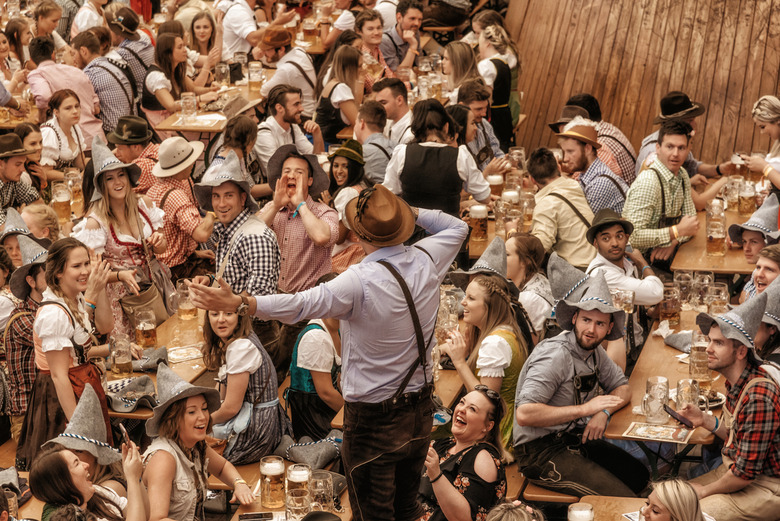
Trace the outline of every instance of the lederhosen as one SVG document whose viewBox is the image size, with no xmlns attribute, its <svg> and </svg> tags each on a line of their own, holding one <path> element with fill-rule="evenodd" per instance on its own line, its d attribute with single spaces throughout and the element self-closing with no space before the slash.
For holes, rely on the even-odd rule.
<svg viewBox="0 0 780 521">
<path fill-rule="evenodd" d="M 20 443 L 17 449 L 16 458 L 16 467 L 27 470 L 35 457 L 40 451 L 40 446 L 45 442 L 56 437 L 66 429 L 67 419 L 59 401 L 50 371 L 38 369 L 20 435 Z M 107 402 L 101 379 L 100 370 L 86 358 L 86 353 L 93 344 L 93 338 L 91 334 L 89 340 L 83 344 L 78 344 L 73 337 L 69 338 L 76 356 L 76 365 L 68 369 L 68 376 L 75 395 L 79 399 L 86 384 L 91 384 L 100 402 L 104 419 L 108 441 L 112 444 L 112 433 L 108 413 Z M 66 312 L 75 331 L 76 323 L 73 316 L 68 309 L 59 302 L 45 301 L 40 304 L 39 310 L 48 305 L 56 305 Z"/>
<path fill-rule="evenodd" d="M 675 217 L 671 217 L 667 216 L 667 211 L 665 191 L 662 177 L 660 172 L 654 168 L 648 168 L 654 172 L 658 180 L 661 191 L 661 216 L 658 225 L 656 229 L 668 228 L 677 224 L 681 221 L 683 215 L 681 206 L 679 215 Z M 662 270 L 668 273 L 671 272 L 671 265 L 679 247 L 679 242 L 672 254 L 667 260 L 662 261 L 657 259 L 650 263 L 650 257 L 652 248 L 645 253 L 645 257 L 648 262 L 653 268 Z M 683 199 L 684 204 L 686 194 L 685 183 L 682 181 Z"/>
<path fill-rule="evenodd" d="M 492 99 L 492 104 L 490 106 L 490 117 L 489 119 L 499 141 L 500 147 L 506 153 L 513 142 L 513 133 L 512 116 L 509 104 L 511 89 L 511 70 L 505 61 L 500 58 L 491 58 L 490 62 L 495 66 L 497 73 L 493 86 Z"/>
<path fill-rule="evenodd" d="M 331 98 L 333 91 L 339 84 L 337 83 L 332 87 L 327 96 L 322 96 L 317 106 L 315 114 L 315 122 L 319 125 L 325 142 L 329 144 L 335 144 L 340 141 L 336 134 L 348 126 L 342 121 L 340 110 L 331 104 Z"/>
</svg>

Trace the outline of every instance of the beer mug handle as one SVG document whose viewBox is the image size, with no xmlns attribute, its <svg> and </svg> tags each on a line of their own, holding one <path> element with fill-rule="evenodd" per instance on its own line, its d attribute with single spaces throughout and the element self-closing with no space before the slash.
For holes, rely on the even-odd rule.
<svg viewBox="0 0 780 521">
<path fill-rule="evenodd" d="M 653 397 L 649 394 L 645 394 L 642 399 L 641 406 L 642 413 L 646 416 L 647 416 L 649 408 L 648 407 L 647 402 Z"/>
<path fill-rule="evenodd" d="M 709 412 L 709 401 L 706 396 L 699 395 L 698 397 L 699 403 L 699 408 L 703 410 L 705 414 Z M 703 402 L 703 408 L 702 405 L 702 400 Z"/>
</svg>

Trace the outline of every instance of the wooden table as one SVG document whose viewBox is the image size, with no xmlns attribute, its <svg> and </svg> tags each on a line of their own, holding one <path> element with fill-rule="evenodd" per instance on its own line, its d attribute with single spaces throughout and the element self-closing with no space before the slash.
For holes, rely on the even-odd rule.
<svg viewBox="0 0 780 521">
<path fill-rule="evenodd" d="M 487 239 L 484 241 L 475 241 L 472 234 L 469 240 L 469 258 L 473 260 L 479 258 L 484 252 L 488 245 L 492 242 L 495 237 L 495 219 L 488 219 Z"/>
<path fill-rule="evenodd" d="M 39 114 L 38 109 L 33 102 L 30 107 L 30 110 L 26 116 L 22 118 L 15 118 L 10 116 L 10 112 L 7 112 L 8 116 L 3 119 L 0 123 L 0 129 L 8 130 L 12 130 L 22 122 L 28 122 L 38 124 L 39 122 Z"/>
<path fill-rule="evenodd" d="M 706 255 L 706 212 L 701 211 L 697 215 L 699 222 L 699 231 L 691 240 L 681 245 L 671 265 L 672 271 L 683 270 L 709 270 L 716 274 L 751 274 L 755 266 L 747 263 L 741 249 L 731 248 L 727 250 L 725 256 L 716 257 Z M 733 224 L 742 224 L 750 218 L 741 216 L 735 211 L 726 211 L 727 228 Z"/>
<path fill-rule="evenodd" d="M 645 499 L 641 498 L 629 498 L 605 496 L 583 496 L 580 501 L 592 505 L 594 510 L 594 521 L 624 521 L 625 519 L 622 515 L 626 513 L 638 512 L 645 504 Z"/>
</svg>

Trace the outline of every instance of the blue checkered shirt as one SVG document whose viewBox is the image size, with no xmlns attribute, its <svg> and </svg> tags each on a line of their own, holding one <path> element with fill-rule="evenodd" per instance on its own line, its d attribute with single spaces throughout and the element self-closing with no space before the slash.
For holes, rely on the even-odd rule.
<svg viewBox="0 0 780 521">
<path fill-rule="evenodd" d="M 593 162 L 584 173 L 580 175 L 579 181 L 588 202 L 595 215 L 600 209 L 609 208 L 621 215 L 625 201 L 625 197 L 629 188 L 628 184 L 621 178 L 613 173 L 602 161 L 597 158 Z"/>
<path fill-rule="evenodd" d="M 143 38 L 136 41 L 125 39 L 115 50 L 129 66 L 136 84 L 136 91 L 139 97 L 143 91 L 143 83 L 146 76 L 147 70 L 154 62 L 155 50 L 151 43 Z M 136 55 L 142 60 L 139 62 Z"/>
<path fill-rule="evenodd" d="M 254 296 L 276 294 L 281 262 L 281 257 L 276 236 L 269 226 L 260 234 L 245 234 L 238 239 L 231 252 L 229 262 L 223 275 L 226 281 L 237 294 L 245 291 Z M 227 251 L 232 237 L 250 216 L 250 211 L 245 209 L 227 228 L 220 222 L 215 223 L 214 232 L 220 236 L 216 248 L 217 267 L 220 266 Z"/>
<path fill-rule="evenodd" d="M 84 73 L 92 84 L 100 102 L 101 110 L 98 116 L 103 123 L 104 132 L 109 133 L 115 129 L 121 116 L 135 115 L 133 88 L 126 74 L 117 64 L 105 57 L 97 57 L 84 68 Z"/>
</svg>

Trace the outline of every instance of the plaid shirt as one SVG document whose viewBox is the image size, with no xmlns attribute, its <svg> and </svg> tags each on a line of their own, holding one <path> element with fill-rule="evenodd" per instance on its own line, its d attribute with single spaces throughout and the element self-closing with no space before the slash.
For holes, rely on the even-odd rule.
<svg viewBox="0 0 780 521">
<path fill-rule="evenodd" d="M 63 36 L 63 39 L 68 43 L 70 43 L 70 32 L 72 23 L 77 13 L 86 0 L 56 0 L 57 4 L 62 8 L 62 14 L 56 32 Z"/>
<path fill-rule="evenodd" d="M 275 216 L 272 227 L 278 239 L 281 253 L 281 270 L 278 289 L 289 294 L 305 290 L 313 287 L 319 277 L 332 271 L 331 255 L 333 246 L 338 238 L 339 230 L 339 216 L 337 211 L 324 204 L 315 202 L 309 195 L 306 200 L 306 205 L 315 216 L 326 223 L 330 229 L 330 241 L 324 246 L 316 246 L 307 233 L 300 215 L 292 217 L 294 212 L 286 207 L 282 208 Z"/>
<path fill-rule="evenodd" d="M 116 52 L 120 55 L 129 66 L 136 84 L 136 91 L 140 97 L 143 90 L 143 83 L 146 76 L 147 70 L 154 62 L 154 56 L 155 50 L 151 43 L 143 38 L 136 41 L 126 39 L 115 48 Z M 143 62 L 139 62 L 135 55 L 139 56 Z"/>
<path fill-rule="evenodd" d="M 629 189 L 623 211 L 623 217 L 633 223 L 635 228 L 631 236 L 631 245 L 643 252 L 652 248 L 660 246 L 666 246 L 670 244 L 670 235 L 669 228 L 659 228 L 662 215 L 661 202 L 662 187 L 658 182 L 657 176 L 650 168 L 657 170 L 663 179 L 663 189 L 666 205 L 665 217 L 676 217 L 682 215 L 697 215 L 691 195 L 690 179 L 682 166 L 676 176 L 657 158 L 648 169 L 642 171 Z M 691 237 L 679 237 L 678 242 L 688 241 Z"/>
<path fill-rule="evenodd" d="M 152 199 L 165 213 L 163 230 L 168 246 L 165 252 L 156 256 L 169 267 L 177 266 L 186 260 L 197 248 L 197 243 L 192 237 L 192 233 L 202 222 L 193 190 L 192 180 L 189 178 L 185 180 L 178 180 L 170 178 L 158 178 L 148 191 L 146 195 Z M 173 188 L 166 200 L 165 207 L 161 207 L 160 203 L 164 195 Z"/>
<path fill-rule="evenodd" d="M 733 420 L 734 438 L 732 445 L 723 447 L 722 453 L 735 461 L 730 468 L 733 474 L 743 479 L 750 480 L 762 475 L 780 477 L 780 393 L 776 384 L 763 382 L 752 386 L 742 399 L 739 412 Z M 755 362 L 749 361 L 736 383 L 732 386 L 727 382 L 728 395 L 725 406 L 732 414 L 745 385 L 754 378 L 768 377 Z"/>
<path fill-rule="evenodd" d="M 135 193 L 146 194 L 150 188 L 155 182 L 157 178 L 152 173 L 153 168 L 158 162 L 159 144 L 155 144 L 150 142 L 142 152 L 132 163 L 139 166 L 141 170 L 141 174 L 139 178 L 138 184 L 134 189 Z"/>
<path fill-rule="evenodd" d="M 33 340 L 33 326 L 36 312 L 40 305 L 29 296 L 26 300 L 19 303 L 11 314 L 11 318 L 20 313 L 30 313 L 9 321 L 6 340 L 6 351 L 8 375 L 8 385 L 10 393 L 10 411 L 12 415 L 22 415 L 26 412 L 29 399 L 37 372 L 35 364 L 35 350 Z"/>
<path fill-rule="evenodd" d="M 6 209 L 10 207 L 17 208 L 23 204 L 30 204 L 40 199 L 39 193 L 31 186 L 25 182 L 4 182 L 0 181 L 0 224 L 4 224 L 6 217 Z"/>
<path fill-rule="evenodd" d="M 275 234 L 270 228 L 266 227 L 262 234 L 245 234 L 238 238 L 230 254 L 230 259 L 223 276 L 235 293 L 246 291 L 251 295 L 268 295 L 276 293 L 280 269 L 281 257 Z M 249 210 L 244 210 L 226 227 L 220 222 L 215 223 L 214 232 L 219 238 L 216 248 L 217 267 L 221 266 L 232 238 L 238 229 L 246 222 L 250 215 Z"/>
<path fill-rule="evenodd" d="M 101 110 L 98 116 L 103 123 L 103 129 L 106 134 L 116 129 L 119 117 L 127 115 L 134 115 L 134 103 L 133 88 L 126 74 L 113 62 L 102 56 L 95 59 L 84 68 L 84 73 L 92 84 L 100 102 Z"/>
<path fill-rule="evenodd" d="M 615 126 L 605 121 L 602 121 L 597 124 L 598 142 L 609 148 L 616 160 L 620 171 L 619 174 L 628 185 L 632 184 L 636 177 L 635 169 L 636 159 L 636 152 L 628 138 Z"/>
<path fill-rule="evenodd" d="M 579 178 L 579 182 L 594 214 L 600 210 L 605 208 L 609 208 L 619 214 L 622 212 L 625 201 L 625 195 L 628 191 L 629 187 L 622 178 L 613 173 L 601 160 L 597 158 L 591 164 L 588 168 Z M 608 176 L 612 181 L 607 179 Z"/>
<path fill-rule="evenodd" d="M 371 93 L 373 85 L 375 82 L 384 78 L 395 78 L 395 73 L 387 64 L 383 55 L 378 46 L 373 53 L 367 46 L 363 45 L 361 49 L 361 53 L 371 55 L 383 68 L 383 72 L 379 78 L 374 77 L 372 74 L 366 74 L 364 82 L 364 91 L 366 94 Z"/>
</svg>

